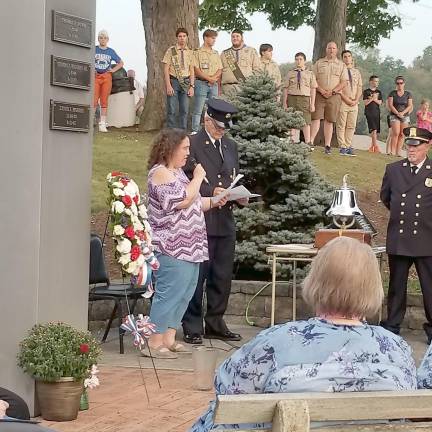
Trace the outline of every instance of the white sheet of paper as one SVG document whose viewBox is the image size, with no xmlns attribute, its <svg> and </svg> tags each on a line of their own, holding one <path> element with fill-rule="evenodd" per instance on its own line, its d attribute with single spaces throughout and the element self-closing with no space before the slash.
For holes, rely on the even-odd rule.
<svg viewBox="0 0 432 432">
<path fill-rule="evenodd" d="M 213 204 L 215 205 L 223 198 L 229 194 L 229 196 L 228 200 L 230 201 L 234 201 L 243 198 L 251 198 L 258 197 L 261 195 L 250 193 L 243 185 L 232 188 L 233 184 L 228 188 L 226 189 L 221 193 L 211 198 Z M 237 181 L 239 180 L 238 178 Z"/>
<path fill-rule="evenodd" d="M 257 197 L 261 196 L 258 194 L 254 194 L 250 192 L 242 185 L 234 188 L 230 189 L 229 194 L 229 201 L 233 201 L 244 198 L 249 198 Z"/>
</svg>

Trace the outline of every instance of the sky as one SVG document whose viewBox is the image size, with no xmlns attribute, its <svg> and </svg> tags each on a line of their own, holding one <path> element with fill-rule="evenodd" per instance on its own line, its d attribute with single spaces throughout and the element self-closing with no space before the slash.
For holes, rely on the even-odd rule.
<svg viewBox="0 0 432 432">
<path fill-rule="evenodd" d="M 123 59 L 126 69 L 135 69 L 138 80 L 145 83 L 147 74 L 146 67 L 145 39 L 142 21 L 140 4 L 140 0 L 97 0 L 96 21 L 96 33 L 103 28 L 109 32 L 110 39 L 109 44 L 119 55 Z M 380 51 L 382 56 L 388 55 L 401 60 L 407 65 L 411 64 L 414 58 L 422 54 L 424 48 L 432 43 L 432 28 L 430 24 L 432 15 L 432 0 L 422 0 L 413 4 L 411 0 L 403 0 L 399 6 L 393 6 L 402 19 L 402 28 L 391 33 L 390 38 L 381 40 L 377 47 Z M 274 48 L 274 60 L 280 63 L 292 62 L 295 52 L 303 51 L 309 59 L 312 55 L 314 38 L 314 32 L 311 27 L 303 26 L 294 32 L 283 29 L 273 31 L 264 14 L 256 14 L 250 19 L 253 30 L 244 34 L 245 43 L 258 49 L 261 43 L 271 43 Z M 215 47 L 219 52 L 231 46 L 229 33 L 220 31 Z"/>
</svg>

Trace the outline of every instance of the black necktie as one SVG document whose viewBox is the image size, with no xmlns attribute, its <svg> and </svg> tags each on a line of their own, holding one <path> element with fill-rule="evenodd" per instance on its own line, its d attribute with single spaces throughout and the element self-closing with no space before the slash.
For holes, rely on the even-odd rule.
<svg viewBox="0 0 432 432">
<path fill-rule="evenodd" d="M 185 64 L 184 53 L 184 49 L 182 49 L 180 50 L 181 54 L 181 68 L 184 69 L 185 69 Z"/>
<path fill-rule="evenodd" d="M 297 88 L 300 89 L 301 87 L 301 71 L 299 68 L 297 71 Z"/>
<path fill-rule="evenodd" d="M 412 166 L 411 167 L 411 173 L 413 176 L 416 175 L 418 168 L 418 167 L 414 165 Z"/>
<path fill-rule="evenodd" d="M 222 151 L 221 147 L 221 143 L 220 140 L 215 140 L 215 143 L 214 143 L 223 162 L 223 160 L 224 160 Z"/>
</svg>

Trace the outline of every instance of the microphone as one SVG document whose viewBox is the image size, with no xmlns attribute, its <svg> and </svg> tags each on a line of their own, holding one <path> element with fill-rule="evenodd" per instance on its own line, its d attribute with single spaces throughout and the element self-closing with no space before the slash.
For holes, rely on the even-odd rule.
<svg viewBox="0 0 432 432">
<path fill-rule="evenodd" d="M 198 165 L 198 164 L 195 158 L 191 157 L 190 160 L 190 161 L 192 164 L 194 168 Z M 208 185 L 209 183 L 209 182 L 207 178 L 208 177 L 204 177 L 203 181 L 204 180 Z"/>
</svg>

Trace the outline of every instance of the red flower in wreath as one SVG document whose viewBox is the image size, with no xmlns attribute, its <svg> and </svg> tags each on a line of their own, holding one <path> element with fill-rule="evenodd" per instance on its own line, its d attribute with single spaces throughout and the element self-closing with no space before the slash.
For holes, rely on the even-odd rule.
<svg viewBox="0 0 432 432">
<path fill-rule="evenodd" d="M 113 171 L 112 173 L 111 171 L 111 176 L 114 177 L 120 176 L 124 174 L 123 173 L 119 171 Z"/>
<path fill-rule="evenodd" d="M 120 181 L 124 186 L 128 186 L 127 185 L 130 181 L 130 180 L 124 177 L 120 179 Z"/>
<path fill-rule="evenodd" d="M 139 257 L 141 253 L 141 251 L 140 246 L 136 245 L 134 245 L 131 249 L 131 261 L 136 261 Z"/>
<path fill-rule="evenodd" d="M 134 203 L 138 205 L 139 200 L 139 196 L 137 195 L 136 195 L 133 197 L 133 201 L 136 202 Z"/>
<path fill-rule="evenodd" d="M 134 229 L 132 225 L 128 226 L 127 226 L 124 231 L 125 236 L 130 239 L 134 239 L 135 235 L 135 233 Z"/>
<path fill-rule="evenodd" d="M 126 195 L 122 197 L 122 201 L 125 206 L 130 207 L 132 204 L 132 198 L 128 195 Z"/>
<path fill-rule="evenodd" d="M 89 345 L 84 343 L 85 344 L 80 344 L 79 351 L 80 349 L 80 353 L 85 354 L 89 353 Z"/>
</svg>

